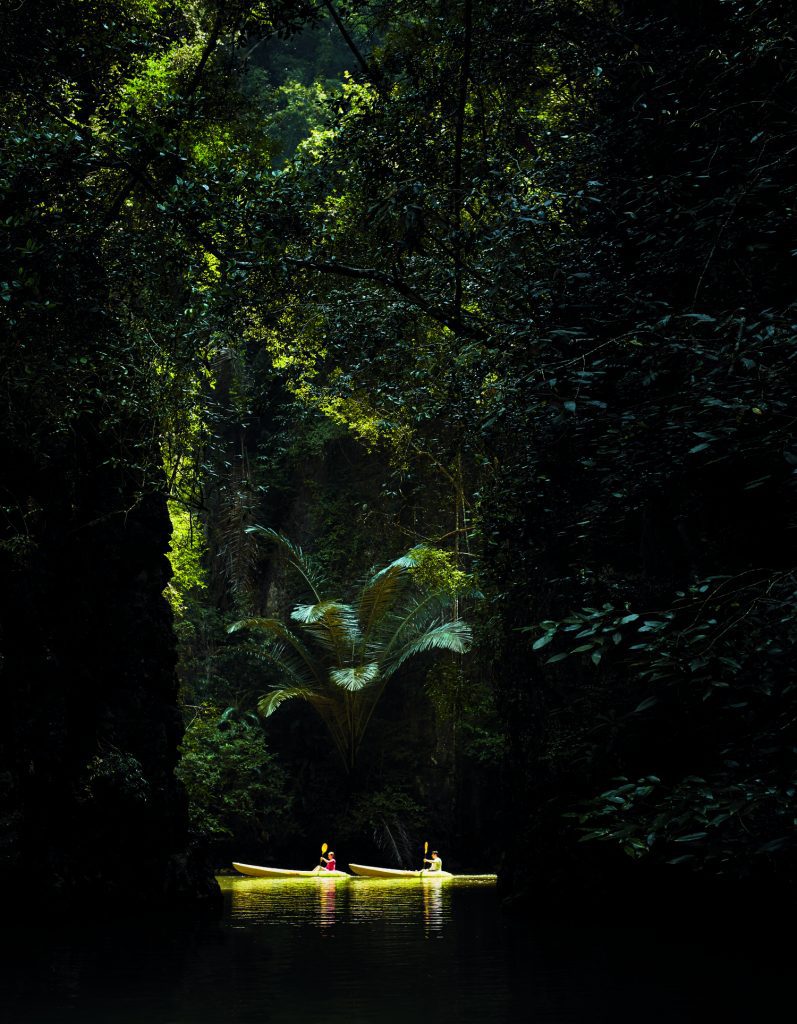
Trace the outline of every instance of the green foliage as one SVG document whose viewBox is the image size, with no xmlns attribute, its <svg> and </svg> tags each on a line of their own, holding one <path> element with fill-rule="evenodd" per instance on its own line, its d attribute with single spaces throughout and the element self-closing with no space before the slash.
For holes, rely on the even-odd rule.
<svg viewBox="0 0 797 1024">
<path fill-rule="evenodd" d="M 701 766 L 701 776 L 663 750 L 648 756 L 648 766 L 662 777 L 651 777 L 633 786 L 626 777 L 620 786 L 597 795 L 578 815 L 584 839 L 617 842 L 634 857 L 649 853 L 657 858 L 723 874 L 743 875 L 751 870 L 751 857 L 788 851 L 790 827 L 797 812 L 797 773 L 789 763 L 793 739 L 792 704 L 795 689 L 785 670 L 785 657 L 797 639 L 791 609 L 797 596 L 795 574 L 754 571 L 738 576 L 706 579 L 679 593 L 672 608 L 661 614 L 616 613 L 610 604 L 573 614 L 560 622 L 546 621 L 540 625 L 547 631 L 532 645 L 539 649 L 571 632 L 582 644 L 547 659 L 549 664 L 578 653 L 597 664 L 596 654 L 606 650 L 608 660 L 625 665 L 634 684 L 615 722 L 628 733 L 658 731 L 681 744 L 690 733 L 700 744 L 691 756 L 691 767 Z M 672 845 L 689 843 L 685 850 Z"/>
<path fill-rule="evenodd" d="M 412 563 L 408 570 L 414 582 L 421 588 L 448 594 L 453 598 L 472 590 L 472 582 L 468 574 L 457 565 L 455 557 L 452 553 L 422 544 L 411 551 Z"/>
<path fill-rule="evenodd" d="M 257 716 L 237 713 L 230 708 L 220 716 L 217 708 L 204 705 L 186 731 L 181 747 L 181 759 L 175 772 L 188 790 L 191 821 L 195 828 L 217 843 L 230 836 L 242 843 L 270 844 L 289 827 L 291 803 L 287 776 L 268 749 Z"/>
<path fill-rule="evenodd" d="M 630 857 L 637 858 L 650 854 L 671 864 L 683 864 L 695 869 L 738 878 L 751 874 L 763 866 L 759 862 L 787 852 L 793 844 L 796 787 L 794 781 L 785 784 L 751 775 L 740 779 L 739 762 L 730 762 L 723 773 L 709 780 L 696 776 L 687 776 L 667 787 L 657 776 L 648 776 L 633 783 L 622 777 L 617 779 L 615 787 L 597 796 L 576 815 L 583 841 L 616 842 Z"/>
<path fill-rule="evenodd" d="M 207 587 L 206 569 L 203 564 L 203 556 L 205 548 L 199 525 L 188 512 L 171 502 L 169 506 L 172 529 L 169 557 L 172 570 L 172 577 L 166 589 L 166 594 L 174 611 L 179 614 L 186 610 L 186 602 L 189 597 L 198 597 Z"/>
<path fill-rule="evenodd" d="M 352 603 L 321 598 L 324 583 L 316 564 L 291 541 L 276 531 L 255 526 L 252 531 L 279 546 L 303 589 L 316 599 L 312 604 L 296 605 L 290 616 L 307 638 L 277 620 L 252 617 L 235 622 L 228 631 L 253 630 L 266 638 L 252 653 L 275 666 L 285 683 L 262 698 L 258 709 L 268 717 L 286 700 L 299 699 L 308 702 L 325 722 L 348 772 L 352 770 L 365 730 L 387 682 L 408 659 L 427 652 L 445 650 L 463 654 L 471 643 L 471 628 L 456 616 L 451 597 L 443 590 L 418 590 L 410 576 L 416 560 L 414 551 L 369 576 Z"/>
<path fill-rule="evenodd" d="M 385 855 L 388 861 L 403 866 L 417 863 L 419 844 L 416 837 L 427 820 L 425 811 L 405 790 L 391 785 L 359 796 L 346 817 L 341 838 L 361 841 L 363 837 L 369 837 Z"/>
<path fill-rule="evenodd" d="M 787 683 L 793 589 L 795 299 L 791 261 L 797 79 L 791 11 L 774 0 L 738 0 L 661 8 L 564 0 L 342 5 L 352 51 L 315 4 L 106 2 L 101 9 L 64 1 L 9 11 L 10 60 L 0 101 L 6 141 L 0 184 L 4 263 L 0 279 L 4 411 L 0 451 L 24 454 L 41 478 L 66 453 L 98 475 L 115 473 L 109 522 L 152 497 L 173 497 L 172 601 L 180 613 L 185 696 L 243 698 L 254 683 L 241 658 L 249 649 L 279 671 L 262 710 L 295 696 L 312 703 L 350 764 L 384 683 L 405 661 L 426 650 L 464 651 L 472 639 L 455 610 L 477 576 L 489 600 L 494 657 L 482 661 L 495 689 L 457 669 L 429 681 L 438 723 L 449 713 L 474 757 L 492 765 L 504 749 L 498 713 L 510 738 L 514 806 L 586 807 L 582 824 L 592 835 L 668 861 L 682 842 L 696 867 L 740 873 L 746 858 L 780 856 L 793 792 L 794 692 Z M 220 633 L 236 607 L 257 607 L 258 557 L 249 528 L 260 516 L 315 537 L 318 566 L 276 532 L 261 531 L 305 577 L 291 621 L 253 616 L 245 622 L 266 641 L 221 650 Z M 1 507 L 0 555 L 16 567 L 34 565 L 42 534 L 98 482 L 76 473 L 55 512 L 32 485 L 10 482 Z M 370 577 L 353 598 L 345 585 L 400 537 L 411 553 Z M 367 465 L 379 481 L 356 506 L 352 494 Z"/>
</svg>

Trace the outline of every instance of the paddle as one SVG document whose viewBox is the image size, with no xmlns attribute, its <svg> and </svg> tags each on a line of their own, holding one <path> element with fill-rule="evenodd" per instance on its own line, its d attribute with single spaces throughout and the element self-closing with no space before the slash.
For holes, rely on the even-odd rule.
<svg viewBox="0 0 797 1024">
<path fill-rule="evenodd" d="M 421 874 L 426 870 L 425 865 L 425 859 L 428 852 L 429 845 L 428 841 L 424 841 L 424 858 L 423 865 L 421 869 Z"/>
</svg>

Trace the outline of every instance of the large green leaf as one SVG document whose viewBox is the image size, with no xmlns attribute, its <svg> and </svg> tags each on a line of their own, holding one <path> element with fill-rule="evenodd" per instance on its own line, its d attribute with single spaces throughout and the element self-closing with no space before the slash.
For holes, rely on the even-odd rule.
<svg viewBox="0 0 797 1024">
<path fill-rule="evenodd" d="M 273 690 L 262 697 L 258 702 L 258 711 L 264 717 L 269 717 L 283 703 L 289 700 L 298 699 L 310 702 L 317 696 L 313 691 L 302 687 L 286 687 Z"/>
<path fill-rule="evenodd" d="M 300 623 L 307 633 L 311 635 L 318 644 L 334 656 L 340 665 L 350 664 L 357 658 L 362 639 L 357 613 L 353 606 L 335 601 L 325 601 L 318 604 L 297 606 L 292 613 L 291 618 Z"/>
<path fill-rule="evenodd" d="M 350 667 L 334 668 L 330 669 L 330 679 L 338 686 L 351 692 L 357 692 L 372 684 L 380 678 L 380 668 L 378 664 L 372 662 Z"/>
<path fill-rule="evenodd" d="M 383 666 L 383 673 L 386 678 L 394 673 L 409 657 L 435 650 L 447 650 L 461 654 L 467 652 L 472 642 L 472 632 L 470 626 L 461 620 L 440 623 L 428 629 L 419 636 L 405 644 L 394 652 Z"/>
</svg>

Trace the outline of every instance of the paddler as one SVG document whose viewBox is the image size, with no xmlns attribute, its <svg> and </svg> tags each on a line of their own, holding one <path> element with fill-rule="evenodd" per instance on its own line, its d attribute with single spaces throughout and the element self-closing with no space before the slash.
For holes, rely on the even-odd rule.
<svg viewBox="0 0 797 1024">
<path fill-rule="evenodd" d="M 332 871 L 336 870 L 335 852 L 330 849 L 328 857 L 322 854 L 321 858 L 321 864 L 322 870 Z"/>
<path fill-rule="evenodd" d="M 432 851 L 431 858 L 424 857 L 424 862 L 429 864 L 429 871 L 442 871 L 442 860 L 437 851 Z"/>
</svg>

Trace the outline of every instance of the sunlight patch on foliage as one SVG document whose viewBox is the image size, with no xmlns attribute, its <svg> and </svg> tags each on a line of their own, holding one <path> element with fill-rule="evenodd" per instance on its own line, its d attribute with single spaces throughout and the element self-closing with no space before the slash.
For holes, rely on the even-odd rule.
<svg viewBox="0 0 797 1024">
<path fill-rule="evenodd" d="M 200 43 L 190 43 L 182 41 L 165 52 L 154 55 L 144 61 L 138 74 L 128 80 L 120 90 L 120 106 L 123 113 L 134 111 L 139 114 L 148 114 L 168 106 L 179 92 L 180 85 L 194 70 L 202 54 L 202 47 Z"/>
<path fill-rule="evenodd" d="M 411 551 L 413 563 L 409 570 L 410 575 L 415 583 L 424 590 L 444 593 L 454 597 L 472 588 L 471 576 L 457 566 L 456 557 L 453 553 L 432 546 L 418 546 Z"/>
<path fill-rule="evenodd" d="M 172 569 L 173 576 L 166 588 L 165 594 L 175 613 L 179 615 L 184 612 L 188 595 L 207 590 L 207 577 L 203 562 L 203 557 L 206 545 L 200 530 L 189 512 L 172 501 L 169 501 L 169 512 L 172 525 L 172 535 L 168 556 Z"/>
</svg>

